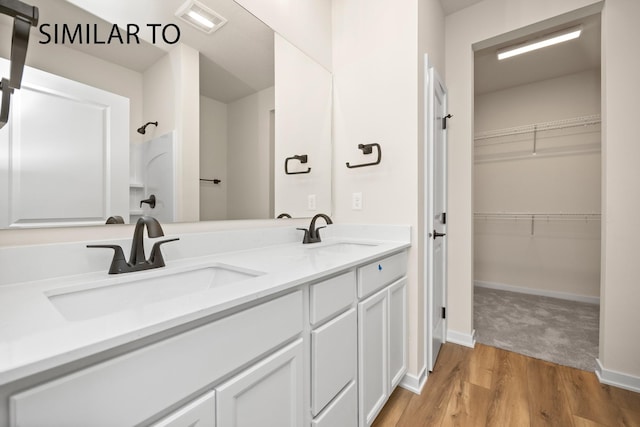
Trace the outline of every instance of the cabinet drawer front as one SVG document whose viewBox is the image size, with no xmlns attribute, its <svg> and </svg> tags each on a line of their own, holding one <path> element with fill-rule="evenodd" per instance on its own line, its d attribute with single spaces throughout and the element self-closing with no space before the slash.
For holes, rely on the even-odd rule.
<svg viewBox="0 0 640 427">
<path fill-rule="evenodd" d="M 266 352 L 300 333 L 303 327 L 302 292 L 298 291 L 245 310 L 165 340 L 85 369 L 10 397 L 11 425 L 24 427 L 45 425 L 71 427 L 77 426 L 106 427 L 135 425 L 158 413 L 198 390 L 203 389 L 219 378 L 245 365 Z"/>
<path fill-rule="evenodd" d="M 312 325 L 317 325 L 350 306 L 354 302 L 355 296 L 355 284 L 356 280 L 355 271 L 351 271 L 328 280 L 314 284 L 310 286 L 310 321 Z"/>
<path fill-rule="evenodd" d="M 400 253 L 369 264 L 358 269 L 358 297 L 362 298 L 367 296 L 405 275 L 407 271 L 408 255 L 406 250 Z"/>
<path fill-rule="evenodd" d="M 357 360 L 357 317 L 355 307 L 337 318 L 332 320 L 311 333 L 312 357 L 311 379 L 312 385 L 312 412 L 315 417 L 348 383 L 356 378 Z"/>
<path fill-rule="evenodd" d="M 344 389 L 336 399 L 329 404 L 319 417 L 312 421 L 312 427 L 357 427 L 358 422 L 357 415 L 357 398 L 355 382 L 351 382 L 349 386 Z"/>
<path fill-rule="evenodd" d="M 152 425 L 151 427 L 215 427 L 215 392 L 211 391 L 191 402 L 167 417 Z"/>
<path fill-rule="evenodd" d="M 304 354 L 302 338 L 251 367 L 217 388 L 217 425 L 227 427 L 297 427 L 302 426 L 304 414 L 303 399 L 304 381 L 303 377 L 304 367 Z"/>
</svg>

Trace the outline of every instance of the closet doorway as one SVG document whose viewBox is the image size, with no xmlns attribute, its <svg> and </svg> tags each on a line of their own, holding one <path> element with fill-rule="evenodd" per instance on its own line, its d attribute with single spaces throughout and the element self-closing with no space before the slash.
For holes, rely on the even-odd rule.
<svg viewBox="0 0 640 427">
<path fill-rule="evenodd" d="M 601 164 L 600 14 L 569 21 L 542 23 L 529 30 L 521 29 L 517 37 L 502 37 L 491 45 L 486 43 L 475 51 L 474 190 L 474 322 L 476 341 L 557 363 L 594 371 L 599 339 Z M 579 30 L 581 34 L 575 39 L 505 59 L 499 60 L 497 55 L 511 48 Z"/>
</svg>

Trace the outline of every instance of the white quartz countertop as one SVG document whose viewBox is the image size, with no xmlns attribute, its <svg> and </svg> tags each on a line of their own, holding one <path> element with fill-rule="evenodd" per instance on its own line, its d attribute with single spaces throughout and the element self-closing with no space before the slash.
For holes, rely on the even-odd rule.
<svg viewBox="0 0 640 427">
<path fill-rule="evenodd" d="M 0 385 L 44 371 L 163 331 L 184 324 L 311 282 L 401 251 L 411 246 L 408 240 L 377 240 L 331 237 L 319 243 L 305 245 L 297 242 L 174 260 L 166 259 L 167 267 L 138 272 L 115 275 L 108 275 L 106 264 L 104 271 L 11 284 L 0 287 Z M 137 306 L 83 320 L 67 320 L 51 302 L 48 296 L 84 287 L 88 282 L 94 286 L 107 286 L 134 279 L 156 278 L 208 266 L 230 266 L 237 269 L 261 274 L 255 277 L 229 284 Z M 356 245 L 342 245 L 338 243 L 360 243 Z"/>
</svg>

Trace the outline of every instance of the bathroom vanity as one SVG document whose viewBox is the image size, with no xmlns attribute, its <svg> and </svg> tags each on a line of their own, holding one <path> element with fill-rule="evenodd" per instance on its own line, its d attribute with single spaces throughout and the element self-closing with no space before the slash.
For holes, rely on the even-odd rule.
<svg viewBox="0 0 640 427">
<path fill-rule="evenodd" d="M 259 426 L 369 426 L 406 372 L 407 336 L 407 252 L 410 245 L 410 227 L 392 226 L 334 226 L 327 227 L 321 243 L 303 245 L 292 226 L 263 232 L 274 238 L 272 244 L 256 236 L 256 229 L 183 235 L 174 247 L 166 247 L 166 268 L 126 274 L 106 275 L 107 260 L 103 270 L 0 285 L 0 333 L 3 337 L 0 352 L 0 426 Z M 21 256 L 5 252 L 5 259 Z M 33 248 L 45 252 L 54 248 Z"/>
</svg>

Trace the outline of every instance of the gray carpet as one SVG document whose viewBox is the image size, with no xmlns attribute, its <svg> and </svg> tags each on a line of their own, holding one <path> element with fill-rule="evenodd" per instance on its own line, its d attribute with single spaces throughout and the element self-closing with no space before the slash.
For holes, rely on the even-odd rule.
<svg viewBox="0 0 640 427">
<path fill-rule="evenodd" d="M 474 309 L 474 324 L 477 342 L 559 364 L 593 372 L 597 366 L 595 360 L 598 355 L 599 327 L 599 306 L 591 304 L 484 288 L 475 286 Z"/>
</svg>

